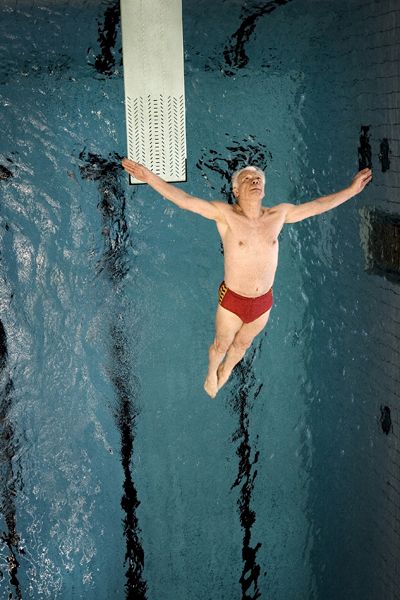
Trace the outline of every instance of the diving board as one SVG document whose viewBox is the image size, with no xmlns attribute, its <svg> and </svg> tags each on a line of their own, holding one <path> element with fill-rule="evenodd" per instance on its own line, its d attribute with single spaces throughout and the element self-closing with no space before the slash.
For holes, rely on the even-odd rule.
<svg viewBox="0 0 400 600">
<path fill-rule="evenodd" d="M 167 181 L 172 182 L 186 181 L 186 143 L 182 12 L 181 0 L 121 0 L 121 13 L 127 140 L 129 158 L 144 165 Z M 131 176 L 130 183 L 142 183 Z"/>
</svg>

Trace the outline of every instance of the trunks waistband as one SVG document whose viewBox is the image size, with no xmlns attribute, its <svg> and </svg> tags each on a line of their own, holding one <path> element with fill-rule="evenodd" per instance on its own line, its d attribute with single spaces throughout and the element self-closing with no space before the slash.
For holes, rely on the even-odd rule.
<svg viewBox="0 0 400 600">
<path fill-rule="evenodd" d="M 224 281 L 220 284 L 219 291 L 219 302 L 223 302 L 222 301 L 228 289 L 230 294 L 240 299 L 248 300 L 249 301 L 262 299 L 265 296 L 269 295 L 271 292 L 273 288 L 271 287 L 268 291 L 263 294 L 259 296 L 253 297 L 244 296 L 237 293 L 232 290 L 226 286 L 225 282 Z"/>
</svg>

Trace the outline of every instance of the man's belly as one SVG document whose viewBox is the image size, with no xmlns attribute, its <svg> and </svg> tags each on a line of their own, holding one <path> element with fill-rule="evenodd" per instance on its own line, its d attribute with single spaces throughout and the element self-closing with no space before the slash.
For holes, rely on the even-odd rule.
<svg viewBox="0 0 400 600">
<path fill-rule="evenodd" d="M 274 281 L 277 265 L 277 257 L 272 260 L 260 262 L 258 259 L 250 260 L 232 260 L 226 259 L 224 267 L 224 280 L 227 287 L 239 294 L 245 296 L 253 297 L 261 295 L 267 292 L 272 286 Z"/>
</svg>

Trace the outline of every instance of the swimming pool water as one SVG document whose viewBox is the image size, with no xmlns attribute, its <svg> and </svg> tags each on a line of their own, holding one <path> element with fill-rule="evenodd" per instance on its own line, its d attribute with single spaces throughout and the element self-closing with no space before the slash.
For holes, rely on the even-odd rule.
<svg viewBox="0 0 400 600">
<path fill-rule="evenodd" d="M 192 600 L 196 599 L 343 600 L 397 598 L 396 557 L 399 547 L 398 373 L 399 291 L 395 280 L 369 273 L 366 216 L 374 207 L 398 215 L 398 63 L 396 57 L 399 10 L 394 2 L 271 0 L 267 2 L 183 2 L 188 156 L 188 182 L 181 187 L 201 197 L 229 199 L 229 172 L 253 160 L 267 172 L 266 203 L 302 202 L 346 187 L 360 166 L 371 161 L 375 179 L 363 194 L 332 212 L 285 228 L 280 238 L 280 262 L 274 288 L 275 303 L 269 324 L 215 402 L 202 389 L 223 262 L 215 225 L 171 206 L 149 189 L 129 186 L 119 161 L 126 154 L 119 7 L 115 1 L 64 2 L 7 0 L 1 8 L 0 124 L 1 240 L 0 414 L 1 500 L 0 588 L 2 597 L 16 598 Z M 390 169 L 383 170 L 382 140 L 389 140 Z"/>
</svg>

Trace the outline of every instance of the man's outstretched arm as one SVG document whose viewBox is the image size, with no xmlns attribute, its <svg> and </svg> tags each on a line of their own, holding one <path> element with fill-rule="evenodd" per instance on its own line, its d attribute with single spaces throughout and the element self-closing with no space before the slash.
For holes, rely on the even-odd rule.
<svg viewBox="0 0 400 600">
<path fill-rule="evenodd" d="M 367 168 L 358 172 L 354 178 L 350 186 L 336 193 L 326 196 L 321 197 L 312 201 L 298 205 L 286 204 L 279 205 L 285 210 L 285 223 L 294 223 L 300 221 L 309 217 L 321 214 L 334 208 L 345 202 L 362 191 L 367 184 L 372 180 L 372 173 L 371 169 Z"/>
<path fill-rule="evenodd" d="M 166 182 L 161 178 L 142 165 L 126 158 L 122 160 L 122 167 L 131 175 L 137 179 L 146 183 L 164 197 L 172 202 L 180 208 L 196 213 L 208 219 L 219 221 L 225 221 L 224 215 L 218 206 L 219 202 L 208 201 L 189 195 L 184 191 Z"/>
</svg>

